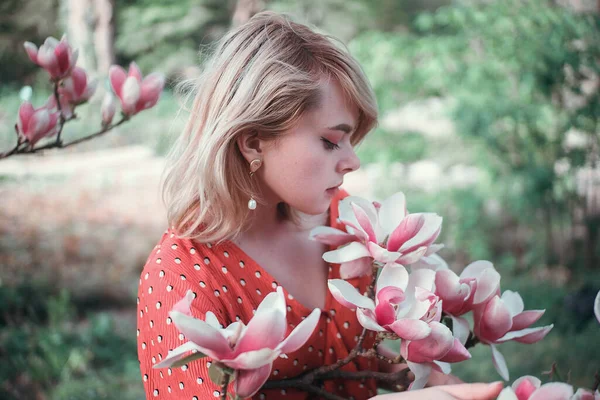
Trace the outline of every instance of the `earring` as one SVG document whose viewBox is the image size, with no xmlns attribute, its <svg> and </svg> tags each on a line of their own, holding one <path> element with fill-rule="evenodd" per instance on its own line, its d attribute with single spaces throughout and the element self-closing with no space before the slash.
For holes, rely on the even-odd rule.
<svg viewBox="0 0 600 400">
<path fill-rule="evenodd" d="M 251 161 L 250 166 L 250 177 L 252 178 L 255 172 L 261 167 L 262 163 L 263 162 L 259 159 L 255 159 Z M 252 210 L 256 210 L 257 203 L 255 199 L 254 200 L 252 196 L 251 197 L 248 203 L 248 209 Z"/>
</svg>

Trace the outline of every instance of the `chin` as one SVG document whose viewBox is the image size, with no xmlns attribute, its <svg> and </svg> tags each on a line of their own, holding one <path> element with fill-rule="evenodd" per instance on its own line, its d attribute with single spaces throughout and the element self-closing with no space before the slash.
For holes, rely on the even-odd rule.
<svg viewBox="0 0 600 400">
<path fill-rule="evenodd" d="M 324 200 L 319 200 L 312 203 L 308 205 L 293 205 L 291 206 L 300 212 L 308 215 L 315 216 L 320 215 L 328 211 L 331 203 L 331 199 L 326 199 Z"/>
</svg>

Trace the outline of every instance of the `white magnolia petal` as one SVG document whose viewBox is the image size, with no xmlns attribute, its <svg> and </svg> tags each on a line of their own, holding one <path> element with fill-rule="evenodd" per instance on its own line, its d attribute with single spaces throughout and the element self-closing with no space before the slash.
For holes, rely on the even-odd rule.
<svg viewBox="0 0 600 400">
<path fill-rule="evenodd" d="M 203 348 L 203 353 L 209 355 L 210 357 L 219 359 L 231 355 L 232 351 L 227 340 L 222 334 L 220 329 L 216 329 L 204 321 L 186 315 L 172 310 L 169 314 L 174 324 L 184 335 L 187 339 L 195 343 L 199 348 Z"/>
<path fill-rule="evenodd" d="M 154 365 L 153 368 L 157 369 L 171 366 L 175 362 L 181 359 L 187 355 L 187 353 L 193 350 L 198 350 L 198 345 L 197 347 L 193 342 L 189 341 L 176 348 L 172 351 L 168 353 L 166 357 L 159 363 Z"/>
<path fill-rule="evenodd" d="M 507 290 L 502 293 L 501 299 L 509 311 L 512 317 L 516 316 L 524 311 L 524 304 L 522 299 L 520 295 L 516 292 L 509 290 Z"/>
<path fill-rule="evenodd" d="M 424 218 L 424 222 L 422 227 L 417 234 L 402 244 L 402 245 L 398 251 L 403 252 L 422 243 L 429 241 L 440 229 L 442 224 L 443 218 L 435 213 L 422 213 Z"/>
<path fill-rule="evenodd" d="M 431 270 L 425 269 L 420 269 L 415 271 L 410 274 L 409 281 L 407 286 L 406 293 L 407 297 L 413 297 L 415 293 L 415 288 L 420 287 L 429 291 L 433 292 L 436 272 Z"/>
<path fill-rule="evenodd" d="M 406 206 L 406 200 L 405 195 L 401 192 L 397 192 L 382 202 L 379 212 L 379 216 L 380 224 L 385 235 L 391 234 L 407 215 Z"/>
<path fill-rule="evenodd" d="M 355 239 L 355 236 L 338 229 L 332 227 L 326 226 L 320 226 L 311 230 L 309 237 L 312 240 L 318 241 L 325 244 L 332 246 L 339 246 L 347 243 Z"/>
<path fill-rule="evenodd" d="M 441 361 L 434 360 L 433 363 L 437 365 L 440 369 L 442 373 L 446 374 L 446 375 L 451 373 L 452 370 L 451 365 L 450 363 Z"/>
<path fill-rule="evenodd" d="M 478 278 L 484 270 L 489 269 L 494 269 L 493 265 L 490 261 L 484 260 L 477 260 L 466 266 L 460 274 L 460 278 Z"/>
<path fill-rule="evenodd" d="M 595 299 L 594 306 L 594 312 L 599 323 L 600 321 L 600 291 L 599 291 Z"/>
<path fill-rule="evenodd" d="M 437 254 L 427 255 L 422 257 L 416 262 L 410 265 L 411 271 L 419 269 L 430 269 L 435 271 L 449 269 L 448 265 L 442 257 Z"/>
<path fill-rule="evenodd" d="M 470 329 L 469 322 L 465 318 L 461 317 L 457 317 L 450 315 L 453 322 L 453 333 L 454 337 L 458 339 L 463 346 L 466 342 L 470 333 Z"/>
<path fill-rule="evenodd" d="M 214 313 L 210 311 L 207 311 L 205 315 L 205 322 L 207 323 L 216 329 L 221 329 L 222 327 Z"/>
<path fill-rule="evenodd" d="M 315 308 L 308 317 L 301 321 L 293 330 L 284 341 L 281 342 L 279 346 L 277 346 L 281 353 L 290 353 L 295 351 L 305 344 L 310 337 L 317 326 L 321 315 L 321 309 Z"/>
<path fill-rule="evenodd" d="M 527 328 L 517 331 L 513 331 L 509 332 L 495 342 L 501 343 L 512 340 L 524 338 L 524 337 L 529 335 L 536 336 L 541 336 L 536 341 L 541 339 L 553 328 L 553 324 L 541 327 Z M 538 335 L 532 335 L 536 333 Z"/>
<path fill-rule="evenodd" d="M 505 387 L 500 393 L 498 398 L 496 399 L 499 400 L 519 400 L 515 393 L 511 387 Z"/>
<path fill-rule="evenodd" d="M 268 379 L 271 373 L 272 367 L 271 363 L 257 369 L 249 370 L 236 370 L 236 378 L 234 382 L 235 390 L 236 395 L 242 398 L 250 398 L 256 394 Z"/>
<path fill-rule="evenodd" d="M 413 381 L 409 387 L 409 390 L 418 390 L 424 388 L 428 380 L 432 370 L 431 366 L 427 364 L 421 364 L 412 362 L 407 360 L 407 364 L 410 370 L 414 373 L 415 377 L 414 381 Z"/>
<path fill-rule="evenodd" d="M 492 344 L 491 346 L 492 354 L 493 364 L 496 370 L 499 374 L 505 381 L 509 381 L 509 373 L 507 365 L 504 356 L 497 350 L 496 346 Z"/>
<path fill-rule="evenodd" d="M 570 399 L 573 394 L 573 388 L 571 385 L 561 382 L 550 382 L 543 385 L 538 389 L 530 396 L 529 400 L 565 400 Z"/>
<path fill-rule="evenodd" d="M 234 369 L 255 369 L 271 363 L 276 360 L 280 353 L 279 350 L 267 348 L 240 353 L 233 359 L 227 359 L 221 360 L 222 363 Z"/>
<path fill-rule="evenodd" d="M 356 242 L 352 242 L 335 250 L 327 252 L 323 254 L 323 259 L 328 262 L 338 264 L 355 260 L 361 258 L 369 256 L 370 254 L 368 250 L 362 243 Z"/>
<path fill-rule="evenodd" d="M 379 325 L 374 318 L 374 314 L 372 310 L 365 310 L 358 308 L 356 312 L 357 314 L 357 318 L 361 326 L 369 330 L 380 332 L 386 331 L 386 329 Z"/>
<path fill-rule="evenodd" d="M 398 287 L 404 291 L 408 285 L 409 275 L 406 269 L 403 265 L 395 263 L 387 263 L 383 268 L 377 279 L 377 292 L 379 292 L 382 288 L 390 286 Z"/>
<path fill-rule="evenodd" d="M 328 282 L 328 287 L 334 298 L 347 307 L 350 304 L 356 307 L 364 308 L 373 310 L 375 308 L 375 304 L 372 299 L 362 295 L 352 284 L 342 279 L 330 279 Z"/>
</svg>

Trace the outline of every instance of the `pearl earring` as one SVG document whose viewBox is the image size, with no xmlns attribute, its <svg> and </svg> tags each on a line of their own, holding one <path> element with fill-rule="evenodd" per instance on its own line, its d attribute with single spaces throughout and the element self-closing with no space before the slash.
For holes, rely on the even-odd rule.
<svg viewBox="0 0 600 400">
<path fill-rule="evenodd" d="M 259 159 L 255 159 L 251 161 L 250 166 L 250 177 L 252 178 L 255 172 L 261 167 L 262 163 L 263 162 Z M 257 206 L 257 203 L 255 199 L 254 200 L 252 196 L 251 197 L 248 203 L 248 209 L 253 210 L 255 210 Z"/>
</svg>

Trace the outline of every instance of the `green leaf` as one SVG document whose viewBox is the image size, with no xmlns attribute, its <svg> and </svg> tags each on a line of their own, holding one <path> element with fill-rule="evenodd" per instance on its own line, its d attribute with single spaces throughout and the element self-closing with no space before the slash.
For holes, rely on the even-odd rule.
<svg viewBox="0 0 600 400">
<path fill-rule="evenodd" d="M 173 364 L 170 366 L 173 368 L 180 367 L 192 361 L 206 357 L 206 355 L 200 352 L 196 352 L 177 361 Z"/>
<path fill-rule="evenodd" d="M 210 366 L 208 371 L 209 373 L 209 377 L 214 384 L 218 385 L 222 385 L 225 375 L 224 371 L 215 363 L 213 362 Z"/>
</svg>

